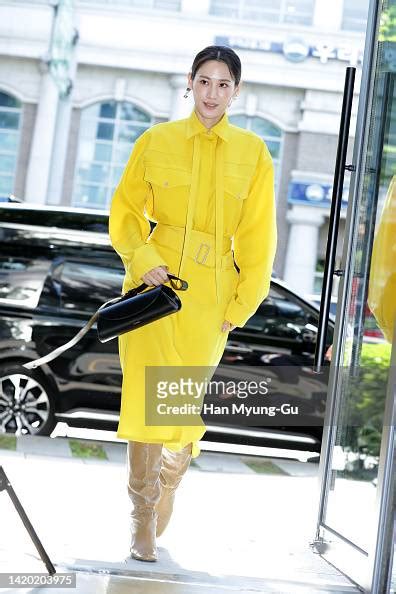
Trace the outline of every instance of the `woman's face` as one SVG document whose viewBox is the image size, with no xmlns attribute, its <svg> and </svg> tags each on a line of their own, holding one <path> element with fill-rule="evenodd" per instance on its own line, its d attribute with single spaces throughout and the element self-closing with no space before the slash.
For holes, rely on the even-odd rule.
<svg viewBox="0 0 396 594">
<path fill-rule="evenodd" d="M 188 86 L 192 89 L 195 103 L 195 109 L 202 122 L 210 127 L 214 125 L 221 119 L 233 96 L 237 95 L 239 88 L 232 77 L 228 67 L 224 62 L 215 60 L 210 60 L 202 64 L 196 73 L 194 80 L 191 79 L 191 71 L 188 76 Z"/>
</svg>

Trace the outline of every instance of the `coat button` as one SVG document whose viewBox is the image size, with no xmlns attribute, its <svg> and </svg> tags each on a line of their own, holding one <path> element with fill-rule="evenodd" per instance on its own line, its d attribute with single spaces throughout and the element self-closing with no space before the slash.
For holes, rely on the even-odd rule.
<svg viewBox="0 0 396 594">
<path fill-rule="evenodd" d="M 167 181 L 166 182 L 165 180 L 164 185 L 166 188 L 169 184 L 169 182 Z"/>
</svg>

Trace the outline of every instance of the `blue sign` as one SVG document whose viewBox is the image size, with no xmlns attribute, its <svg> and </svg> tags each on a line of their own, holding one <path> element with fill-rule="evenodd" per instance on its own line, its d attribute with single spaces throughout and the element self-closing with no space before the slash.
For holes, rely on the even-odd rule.
<svg viewBox="0 0 396 594">
<path fill-rule="evenodd" d="M 308 44 L 305 40 L 299 37 L 292 37 L 283 42 L 273 41 L 257 38 L 249 38 L 241 36 L 215 36 L 215 45 L 225 45 L 229 47 L 236 48 L 274 53 L 283 54 L 286 59 L 293 62 L 301 62 L 310 57 L 319 59 L 324 65 L 331 59 L 348 62 L 352 65 L 362 64 L 363 60 L 363 50 L 356 49 L 355 47 L 343 45 L 338 47 L 324 42 L 312 45 Z"/>
<path fill-rule="evenodd" d="M 329 184 L 302 182 L 290 182 L 288 190 L 288 203 L 295 204 L 301 204 L 323 208 L 329 209 L 331 205 L 332 193 L 333 186 Z M 343 189 L 341 208 L 345 208 L 348 202 L 349 186 Z"/>
</svg>

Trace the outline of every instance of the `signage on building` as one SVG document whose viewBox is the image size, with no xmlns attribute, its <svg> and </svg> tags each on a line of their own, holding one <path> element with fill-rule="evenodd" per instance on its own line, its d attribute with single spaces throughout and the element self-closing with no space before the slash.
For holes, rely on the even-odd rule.
<svg viewBox="0 0 396 594">
<path fill-rule="evenodd" d="M 331 204 L 333 185 L 321 183 L 298 182 L 294 181 L 289 183 L 288 194 L 288 203 L 297 204 L 301 204 L 318 207 L 329 209 Z M 349 187 L 345 187 L 343 191 L 341 206 L 341 208 L 346 208 L 348 200 Z"/>
<path fill-rule="evenodd" d="M 352 66 L 356 66 L 363 63 L 363 51 L 351 46 L 343 45 L 338 47 L 324 42 L 319 42 L 316 44 L 309 44 L 303 39 L 299 37 L 292 37 L 282 42 L 256 38 L 251 38 L 240 36 L 215 36 L 215 44 L 220 45 L 224 45 L 235 48 L 281 54 L 288 60 L 294 62 L 301 62 L 310 57 L 319 59 L 321 63 L 325 64 L 330 60 L 335 60 L 348 62 Z"/>
</svg>

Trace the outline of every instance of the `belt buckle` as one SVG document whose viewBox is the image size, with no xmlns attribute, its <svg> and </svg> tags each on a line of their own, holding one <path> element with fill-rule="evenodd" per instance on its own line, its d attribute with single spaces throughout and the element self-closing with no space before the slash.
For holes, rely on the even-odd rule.
<svg viewBox="0 0 396 594">
<path fill-rule="evenodd" d="M 202 264 L 205 262 L 210 251 L 210 245 L 205 243 L 201 243 L 198 249 L 194 259 L 198 264 Z M 208 248 L 207 249 L 206 253 L 204 254 L 203 259 L 199 261 L 199 257 L 201 250 L 204 247 Z"/>
</svg>

